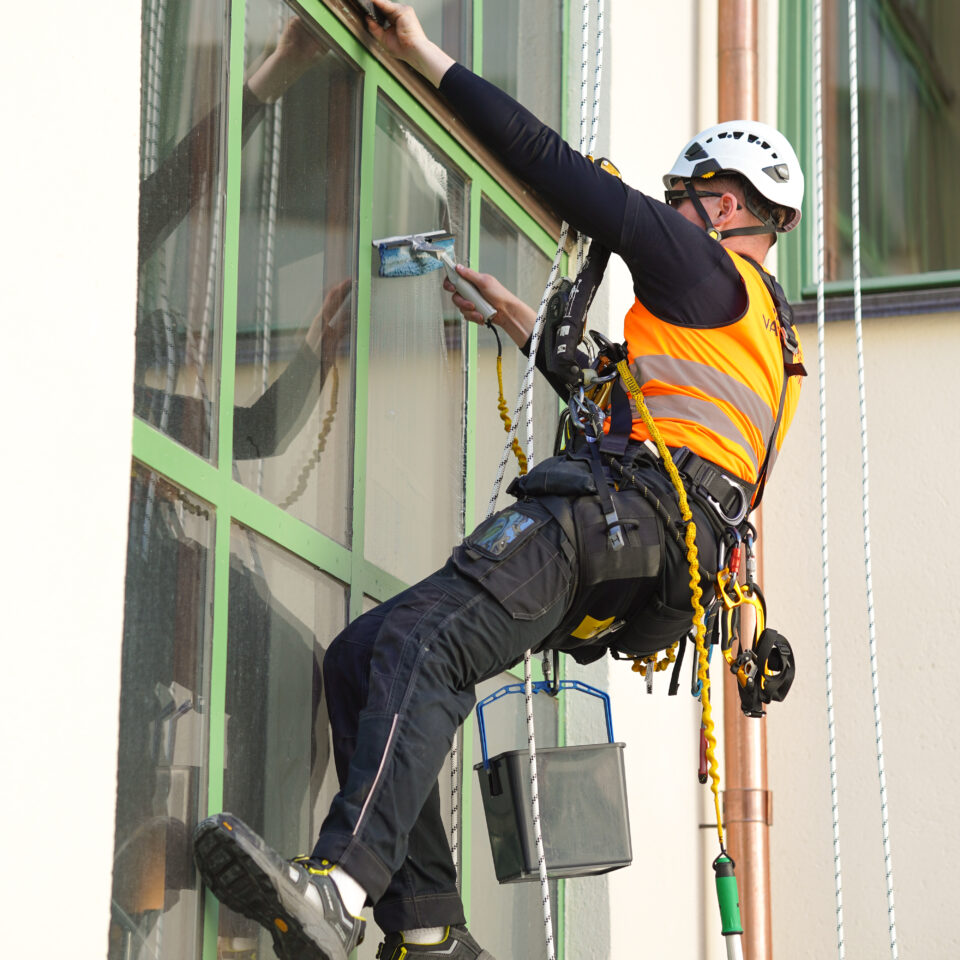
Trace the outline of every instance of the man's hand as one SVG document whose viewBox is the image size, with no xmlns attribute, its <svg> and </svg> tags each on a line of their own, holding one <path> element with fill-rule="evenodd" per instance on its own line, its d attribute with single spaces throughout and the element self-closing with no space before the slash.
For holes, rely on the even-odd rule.
<svg viewBox="0 0 960 960">
<path fill-rule="evenodd" d="M 463 265 L 457 265 L 456 269 L 461 276 L 473 284 L 478 291 L 497 312 L 490 321 L 503 328 L 519 347 L 524 346 L 532 331 L 536 316 L 535 311 L 508 290 L 492 275 L 479 273 Z M 444 289 L 453 294 L 452 301 L 467 321 L 483 324 L 483 319 L 473 303 L 456 292 L 449 280 L 445 279 L 443 283 Z"/>
<path fill-rule="evenodd" d="M 373 4 L 387 21 L 387 27 L 381 27 L 373 17 L 367 17 L 367 28 L 383 51 L 407 63 L 437 87 L 444 74 L 455 61 L 427 37 L 412 7 L 394 3 L 390 0 L 372 0 Z"/>
<path fill-rule="evenodd" d="M 305 339 L 311 350 L 327 362 L 331 362 L 341 339 L 349 330 L 352 317 L 351 303 L 352 299 L 352 280 L 347 278 L 329 289 L 326 293 L 321 309 L 310 324 Z"/>
</svg>

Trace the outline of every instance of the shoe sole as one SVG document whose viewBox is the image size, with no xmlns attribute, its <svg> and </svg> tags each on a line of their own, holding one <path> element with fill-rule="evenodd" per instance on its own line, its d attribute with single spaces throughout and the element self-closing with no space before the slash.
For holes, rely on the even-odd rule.
<svg viewBox="0 0 960 960">
<path fill-rule="evenodd" d="M 273 851 L 259 836 L 236 817 L 224 813 L 200 822 L 194 834 L 195 860 L 205 884 L 222 904 L 265 927 L 272 935 L 276 954 L 283 960 L 347 960 L 347 953 L 336 932 L 317 910 L 304 903 L 303 890 L 289 874 L 294 868 Z"/>
</svg>

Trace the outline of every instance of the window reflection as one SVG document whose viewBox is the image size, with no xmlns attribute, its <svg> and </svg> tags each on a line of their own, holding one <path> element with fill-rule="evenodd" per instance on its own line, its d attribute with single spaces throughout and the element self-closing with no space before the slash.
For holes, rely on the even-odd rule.
<svg viewBox="0 0 960 960">
<path fill-rule="evenodd" d="M 960 31 L 960 5 L 953 3 L 862 3 L 858 3 L 858 52 L 860 168 L 861 265 L 864 277 L 902 276 L 920 272 L 955 270 L 960 259 L 960 195 L 952 186 L 960 143 L 960 63 L 954 51 Z M 848 58 L 848 5 L 828 0 L 823 14 L 826 28 L 824 68 L 825 156 L 827 280 L 844 280 L 852 277 L 850 106 Z"/>
<path fill-rule="evenodd" d="M 481 204 L 480 267 L 484 272 L 492 274 L 535 310 L 539 305 L 551 265 L 550 260 L 485 198 Z M 498 384 L 496 369 L 497 341 L 492 331 L 482 328 L 478 334 L 477 413 L 476 449 L 477 453 L 475 515 L 478 522 L 489 513 L 489 500 L 496 472 L 507 436 L 497 410 Z M 537 462 L 552 455 L 558 416 L 558 396 L 540 373 L 536 371 L 534 385 L 534 454 Z M 507 334 L 498 331 L 502 343 L 504 396 L 512 417 L 528 361 Z M 514 499 L 505 493 L 510 481 L 518 472 L 517 459 L 511 454 L 504 476 L 497 508 L 505 506 Z M 525 414 L 521 414 L 521 423 L 517 435 L 522 451 L 526 453 Z"/>
<path fill-rule="evenodd" d="M 321 666 L 325 648 L 346 623 L 346 597 L 343 585 L 256 534 L 235 524 L 231 533 L 230 593 L 228 631 L 224 808 L 233 811 L 287 857 L 309 852 L 337 788 L 330 747 L 328 717 L 322 697 Z M 272 956 L 271 938 L 258 925 L 221 907 L 219 953 L 228 957 Z"/>
<path fill-rule="evenodd" d="M 507 92 L 553 128 L 559 129 L 561 121 L 562 47 L 562 0 L 483 0 L 483 76 Z"/>
<path fill-rule="evenodd" d="M 367 440 L 367 487 L 364 553 L 367 559 L 408 583 L 431 573 L 444 559 L 461 532 L 464 381 L 461 317 L 442 287 L 443 270 L 412 277 L 386 278 L 377 277 L 378 256 L 375 250 L 371 300 Z M 383 99 L 377 111 L 373 221 L 374 239 L 443 229 L 455 235 L 457 258 L 465 260 L 466 191 L 463 177 L 411 124 Z"/>
<path fill-rule="evenodd" d="M 472 62 L 472 0 L 418 0 L 416 7 L 418 17 L 428 36 L 453 58 L 469 67 Z"/>
<path fill-rule="evenodd" d="M 201 455 L 209 458 L 215 439 L 217 386 L 216 377 L 221 308 L 220 281 L 222 217 L 225 70 L 224 51 L 226 12 L 223 0 L 208 3 L 143 0 L 140 223 L 136 353 L 135 414 Z M 255 111 L 248 106 L 244 121 L 255 123 Z"/>
<path fill-rule="evenodd" d="M 356 263 L 357 179 L 360 80 L 356 70 L 332 48 L 329 40 L 277 0 L 253 0 L 247 7 L 248 73 L 258 73 L 257 58 L 282 56 L 287 65 L 283 95 L 263 108 L 263 122 L 252 131 L 243 149 L 235 401 L 234 456 L 238 478 L 250 488 L 344 544 L 349 540 L 353 437 L 352 341 Z"/>
<path fill-rule="evenodd" d="M 199 951 L 199 893 L 189 842 L 206 789 L 207 698 L 211 603 L 213 510 L 156 474 L 136 464 L 131 487 L 120 714 L 115 852 L 109 950 L 111 960 L 192 957 Z"/>
</svg>

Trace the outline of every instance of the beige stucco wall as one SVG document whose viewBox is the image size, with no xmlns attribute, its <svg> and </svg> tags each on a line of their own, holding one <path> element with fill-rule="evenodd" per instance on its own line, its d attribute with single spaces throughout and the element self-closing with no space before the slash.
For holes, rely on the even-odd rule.
<svg viewBox="0 0 960 960">
<path fill-rule="evenodd" d="M 898 936 L 901 956 L 937 958 L 957 957 L 959 940 L 949 900 L 960 843 L 955 800 L 960 784 L 960 747 L 953 723 L 952 658 L 958 612 L 955 547 L 960 526 L 952 505 L 960 458 L 956 440 L 960 390 L 954 362 L 960 343 L 957 314 L 865 320 L 864 344 L 869 460 L 872 575 Z M 777 960 L 830 955 L 836 951 L 834 880 L 828 752 L 820 536 L 820 469 L 816 329 L 803 328 L 810 379 L 764 506 L 765 580 L 772 621 L 789 636 L 797 652 L 800 673 L 788 700 L 772 710 L 768 726 L 771 785 L 775 793 L 775 826 L 772 833 L 774 931 Z M 856 349 L 852 322 L 828 323 L 825 336 L 828 457 L 829 590 L 838 767 L 844 929 L 848 957 L 888 956 L 886 892 L 868 638 L 861 500 L 861 456 Z"/>
<path fill-rule="evenodd" d="M 4 955 L 25 958 L 66 951 L 79 958 L 106 956 L 112 868 L 123 591 L 130 468 L 138 178 L 140 7 L 114 0 L 95 8 L 56 0 L 41 12 L 26 4 L 5 9 L 4 28 L 9 39 L 0 72 L 8 97 L 0 175 L 4 187 L 0 303 L 4 334 L 0 403 L 3 409 L 4 459 L 0 488 L 3 505 L 3 718 L 0 724 L 0 767 L 2 771 L 0 877 Z"/>
</svg>

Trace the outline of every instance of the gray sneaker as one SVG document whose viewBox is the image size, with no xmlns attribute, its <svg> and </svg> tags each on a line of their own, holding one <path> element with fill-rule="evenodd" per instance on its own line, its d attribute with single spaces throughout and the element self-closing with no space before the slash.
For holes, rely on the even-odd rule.
<svg viewBox="0 0 960 960">
<path fill-rule="evenodd" d="M 415 944 L 406 942 L 401 933 L 389 933 L 378 949 L 377 956 L 378 960 L 400 960 L 422 958 L 442 958 L 442 960 L 496 960 L 489 952 L 481 948 L 464 926 L 445 927 L 445 935 L 441 941 L 431 944 Z"/>
<path fill-rule="evenodd" d="M 316 864 L 307 858 L 285 861 L 253 831 L 232 814 L 222 813 L 200 822 L 194 833 L 195 859 L 203 881 L 224 905 L 264 926 L 272 935 L 277 956 L 284 960 L 346 960 L 351 950 L 363 940 L 365 920 L 349 914 L 329 873 L 331 864 Z"/>
</svg>

